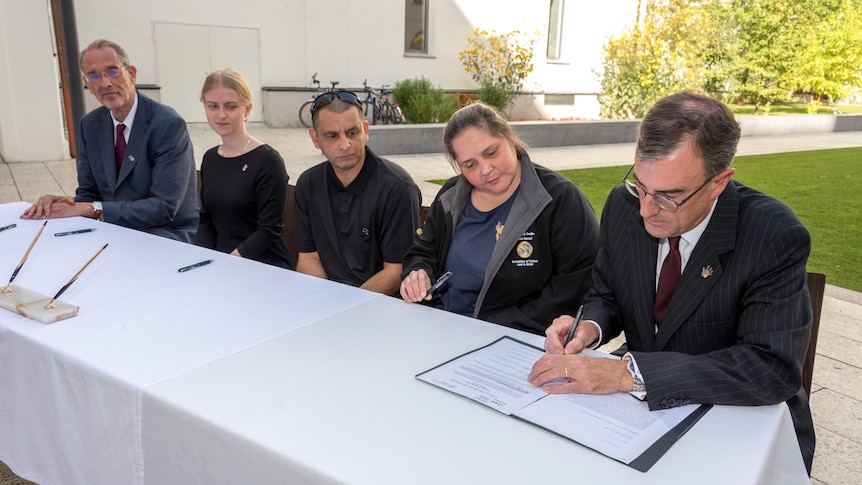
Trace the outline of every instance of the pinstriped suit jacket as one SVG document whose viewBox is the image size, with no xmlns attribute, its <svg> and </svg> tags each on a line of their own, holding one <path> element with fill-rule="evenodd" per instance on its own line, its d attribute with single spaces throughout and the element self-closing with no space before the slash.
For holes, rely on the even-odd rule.
<svg viewBox="0 0 862 485">
<path fill-rule="evenodd" d="M 639 202 L 621 186 L 610 192 L 600 224 L 601 247 L 593 271 L 593 287 L 585 298 L 585 317 L 602 325 L 604 343 L 624 331 L 629 351 L 633 354 L 644 378 L 650 410 L 692 403 L 740 405 L 767 405 L 786 401 L 790 408 L 805 463 L 810 473 L 815 441 L 812 418 L 800 377 L 813 317 L 806 285 L 806 263 L 810 250 L 810 235 L 789 207 L 777 200 L 731 180 L 719 199 L 711 220 L 692 253 L 668 307 L 665 321 L 656 335 L 652 311 L 654 305 L 658 241 L 647 233 L 639 213 Z"/>
</svg>

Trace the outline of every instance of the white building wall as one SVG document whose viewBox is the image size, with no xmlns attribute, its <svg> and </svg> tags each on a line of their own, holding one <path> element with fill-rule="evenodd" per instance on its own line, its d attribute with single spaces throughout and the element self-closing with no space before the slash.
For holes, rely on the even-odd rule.
<svg viewBox="0 0 862 485">
<path fill-rule="evenodd" d="M 53 46 L 53 32 L 49 19 L 49 7 L 46 2 L 30 1 L 0 0 L 0 157 L 8 162 L 68 159 L 68 144 L 66 140 L 63 121 L 59 73 Z"/>
<path fill-rule="evenodd" d="M 306 88 L 314 72 L 326 87 L 329 80 L 338 81 L 341 88 L 359 89 L 366 78 L 373 87 L 422 76 L 447 91 L 470 90 L 477 87 L 464 70 L 457 57 L 475 28 L 504 33 L 514 29 L 547 31 L 549 2 L 516 0 L 430 0 L 428 56 L 404 55 L 404 0 L 181 0 L 149 0 L 145 2 L 119 2 L 115 0 L 76 0 L 75 5 L 80 48 L 99 38 L 112 39 L 125 47 L 138 70 L 138 84 L 164 87 L 158 70 L 153 32 L 155 22 L 258 29 L 260 36 L 260 84 L 264 87 L 295 89 Z M 526 88 L 539 94 L 519 100 L 512 119 L 594 118 L 598 115 L 594 94 L 600 89 L 595 72 L 601 68 L 601 47 L 607 35 L 618 32 L 632 17 L 638 0 L 607 0 L 600 2 L 567 0 L 564 11 L 562 59 L 550 62 L 545 59 L 546 38 L 542 37 L 536 45 L 535 70 Z M 0 112 L 0 154 L 8 158 L 12 148 L 9 138 L 23 137 L 30 141 L 20 159 L 54 159 L 62 157 L 62 151 L 43 152 L 46 146 L 66 143 L 62 137 L 50 144 L 39 143 L 39 151 L 35 153 L 30 133 L 18 124 L 27 124 L 26 111 L 34 111 L 33 97 L 48 106 L 38 109 L 55 119 L 60 109 L 59 93 L 52 89 L 57 83 L 51 44 L 47 0 L 0 0 L 1 56 L 7 57 L 0 67 L 0 108 L 26 100 L 27 109 L 18 108 L 11 117 Z M 573 106 L 545 106 L 543 92 L 572 95 Z M 12 83 L 9 73 L 25 68 L 38 69 L 38 75 Z M 184 80 L 198 89 L 206 73 L 199 78 Z M 84 94 L 88 108 L 96 107 L 92 95 Z M 298 110 L 298 105 L 286 109 L 291 119 Z M 265 98 L 261 93 L 254 93 L 258 104 Z M 295 99 L 307 100 L 308 92 Z M 35 63 L 28 60 L 35 55 L 40 59 Z M 14 49 L 25 44 L 28 49 Z"/>
</svg>

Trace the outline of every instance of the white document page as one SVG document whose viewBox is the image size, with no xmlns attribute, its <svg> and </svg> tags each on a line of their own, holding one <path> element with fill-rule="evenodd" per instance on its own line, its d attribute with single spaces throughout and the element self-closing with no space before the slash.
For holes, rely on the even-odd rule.
<svg viewBox="0 0 862 485">
<path fill-rule="evenodd" d="M 626 393 L 619 393 L 610 395 L 565 394 L 549 395 L 514 413 L 519 418 L 578 442 L 603 454 L 629 464 L 697 409 L 700 405 L 689 405 L 664 410 L 650 411 L 646 402 L 641 401 Z"/>
<path fill-rule="evenodd" d="M 539 399 L 547 394 L 540 388 L 535 388 L 528 382 L 527 377 L 534 363 L 544 354 L 543 350 L 509 338 L 502 338 L 489 345 L 466 354 L 416 376 L 417 378 L 479 402 L 508 415 Z"/>
<path fill-rule="evenodd" d="M 484 404 L 499 411 L 531 423 L 577 442 L 628 465 L 698 409 L 701 405 L 690 405 L 664 410 L 650 411 L 647 404 L 626 393 L 607 395 L 593 395 L 571 394 L 549 395 L 540 388 L 535 388 L 526 380 L 534 363 L 544 354 L 544 350 L 508 337 L 504 337 L 488 345 L 463 355 L 416 376 L 419 379 Z M 587 350 L 581 353 L 593 357 L 618 358 L 608 354 Z"/>
</svg>

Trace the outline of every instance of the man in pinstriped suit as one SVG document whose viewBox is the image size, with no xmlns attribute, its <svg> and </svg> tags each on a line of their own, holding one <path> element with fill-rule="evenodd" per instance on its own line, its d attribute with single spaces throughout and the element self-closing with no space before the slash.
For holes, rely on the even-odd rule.
<svg viewBox="0 0 862 485">
<path fill-rule="evenodd" d="M 593 272 L 593 287 L 586 295 L 584 315 L 570 344 L 563 346 L 574 317 L 561 315 L 548 329 L 545 347 L 548 353 L 535 363 L 529 380 L 537 387 L 558 379 L 568 379 L 569 383 L 544 387 L 551 393 L 597 393 L 630 392 L 647 401 L 652 410 L 693 403 L 735 405 L 769 405 L 785 401 L 789 406 L 806 469 L 810 472 L 816 442 L 807 396 L 802 386 L 802 369 L 813 318 L 806 284 L 806 263 L 810 250 L 810 235 L 789 206 L 730 179 L 736 170 L 731 166 L 741 131 L 728 107 L 710 98 L 682 91 L 656 102 L 640 125 L 634 165 L 619 186 L 610 191 L 600 223 L 600 249 Z M 665 256 L 670 253 L 668 239 L 680 236 L 681 275 L 659 325 L 653 313 L 658 278 Z M 615 337 L 624 331 L 628 349 L 621 362 L 573 355 L 585 347 L 595 347 Z"/>
</svg>

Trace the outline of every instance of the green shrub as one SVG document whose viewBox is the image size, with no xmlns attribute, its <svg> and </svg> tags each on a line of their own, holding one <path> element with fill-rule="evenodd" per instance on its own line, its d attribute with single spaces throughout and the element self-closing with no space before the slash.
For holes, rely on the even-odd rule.
<svg viewBox="0 0 862 485">
<path fill-rule="evenodd" d="M 459 107 L 457 98 L 446 96 L 442 90 L 434 87 L 428 79 L 422 78 L 403 80 L 396 83 L 393 92 L 394 99 L 400 104 L 403 113 L 410 123 L 445 123 Z"/>
<path fill-rule="evenodd" d="M 439 123 L 447 122 L 456 111 L 461 107 L 459 95 L 455 94 L 444 96 L 439 108 L 438 115 Z"/>
<path fill-rule="evenodd" d="M 493 84 L 487 84 L 482 86 L 477 93 L 477 97 L 484 103 L 494 107 L 503 114 L 506 109 L 511 103 L 515 97 L 513 93 L 509 91 L 505 88 L 499 85 Z"/>
</svg>

